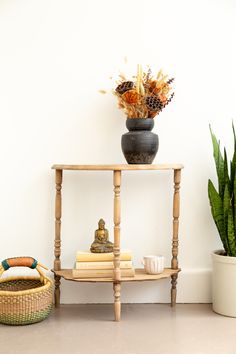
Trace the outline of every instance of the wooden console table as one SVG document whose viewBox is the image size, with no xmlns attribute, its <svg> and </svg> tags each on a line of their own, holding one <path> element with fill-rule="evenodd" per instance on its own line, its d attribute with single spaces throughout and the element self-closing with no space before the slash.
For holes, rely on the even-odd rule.
<svg viewBox="0 0 236 354">
<path fill-rule="evenodd" d="M 121 305 L 120 298 L 121 282 L 145 281 L 156 280 L 171 277 L 171 306 L 176 305 L 176 289 L 178 273 L 180 270 L 178 266 L 178 239 L 179 217 L 179 203 L 180 205 L 179 194 L 182 164 L 138 165 L 134 165 L 122 164 L 120 165 L 53 165 L 52 167 L 55 171 L 56 192 L 55 213 L 55 237 L 54 250 L 55 258 L 54 263 L 55 293 L 55 306 L 60 306 L 60 281 L 61 277 L 67 280 L 79 282 L 109 282 L 113 283 L 114 295 L 114 304 L 115 320 L 120 321 Z M 61 269 L 61 262 L 60 258 L 61 252 L 61 194 L 63 170 L 78 171 L 113 171 L 114 197 L 114 278 L 100 278 L 74 279 L 72 275 L 72 269 Z M 165 268 L 163 273 L 155 275 L 146 274 L 143 269 L 135 269 L 135 277 L 121 277 L 120 270 L 120 214 L 120 198 L 121 176 L 122 171 L 137 171 L 139 170 L 172 170 L 174 173 L 174 185 L 173 208 L 173 226 L 172 249 L 172 253 L 171 268 Z"/>
</svg>

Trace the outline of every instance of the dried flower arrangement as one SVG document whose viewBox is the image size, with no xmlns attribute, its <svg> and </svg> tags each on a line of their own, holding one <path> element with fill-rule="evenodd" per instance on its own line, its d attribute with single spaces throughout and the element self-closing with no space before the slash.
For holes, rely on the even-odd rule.
<svg viewBox="0 0 236 354">
<path fill-rule="evenodd" d="M 174 95 L 171 85 L 175 78 L 168 79 L 168 76 L 163 74 L 161 69 L 158 73 L 156 77 L 153 77 L 150 69 L 145 73 L 142 69 L 141 65 L 138 65 L 137 75 L 133 77 L 135 81 L 129 81 L 122 75 L 120 75 L 120 79 L 116 88 L 113 92 L 118 98 L 118 104 L 119 108 L 123 109 L 128 118 L 153 118 L 161 112 L 171 101 Z"/>
</svg>

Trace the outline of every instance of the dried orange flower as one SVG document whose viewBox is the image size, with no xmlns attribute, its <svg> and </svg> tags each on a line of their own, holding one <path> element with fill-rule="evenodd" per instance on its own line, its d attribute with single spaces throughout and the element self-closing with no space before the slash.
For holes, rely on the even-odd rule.
<svg viewBox="0 0 236 354">
<path fill-rule="evenodd" d="M 157 113 L 153 111 L 149 111 L 148 114 L 148 118 L 154 118 L 155 117 Z"/>
<path fill-rule="evenodd" d="M 165 104 L 167 101 L 167 97 L 163 94 L 159 94 L 159 96 L 158 96 L 162 103 Z"/>
<path fill-rule="evenodd" d="M 118 85 L 113 92 L 117 97 L 119 106 L 125 113 L 128 118 L 153 118 L 161 112 L 171 101 L 174 95 L 171 85 L 175 78 L 168 79 L 167 75 L 164 75 L 161 69 L 155 77 L 149 68 L 147 72 L 143 72 L 141 65 L 138 65 L 137 75 L 132 77 L 132 81 L 127 80 L 125 76 L 120 74 L 120 78 L 116 85 Z"/>
<path fill-rule="evenodd" d="M 150 91 L 151 90 L 153 90 L 157 88 L 157 81 L 156 80 L 154 81 L 149 81 L 148 83 Z"/>
<path fill-rule="evenodd" d="M 129 104 L 134 104 L 138 103 L 140 96 L 137 92 L 136 90 L 128 90 L 130 91 L 126 91 L 122 96 L 123 99 Z"/>
</svg>

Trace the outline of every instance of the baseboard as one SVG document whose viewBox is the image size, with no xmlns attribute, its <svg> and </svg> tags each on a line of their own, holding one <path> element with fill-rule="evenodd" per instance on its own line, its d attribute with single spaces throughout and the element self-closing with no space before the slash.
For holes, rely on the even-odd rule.
<svg viewBox="0 0 236 354">
<path fill-rule="evenodd" d="M 212 299 L 211 292 L 211 269 L 201 269 L 183 269 L 179 275 L 177 285 L 177 303 L 211 303 Z M 113 303 L 113 290 L 111 284 L 87 283 L 78 283 L 61 280 L 61 303 L 68 304 L 104 303 Z M 170 279 L 162 279 L 164 280 L 149 282 L 127 283 L 122 283 L 121 290 L 121 301 L 124 303 L 170 303 Z"/>
</svg>

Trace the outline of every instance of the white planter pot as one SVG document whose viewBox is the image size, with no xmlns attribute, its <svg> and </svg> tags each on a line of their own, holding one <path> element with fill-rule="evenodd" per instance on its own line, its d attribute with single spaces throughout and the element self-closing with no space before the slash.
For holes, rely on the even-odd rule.
<svg viewBox="0 0 236 354">
<path fill-rule="evenodd" d="M 213 299 L 213 310 L 217 313 L 227 316 L 236 317 L 236 257 L 223 256 L 223 250 L 219 250 L 212 253 L 213 271 L 213 293 L 212 291 Z"/>
</svg>

